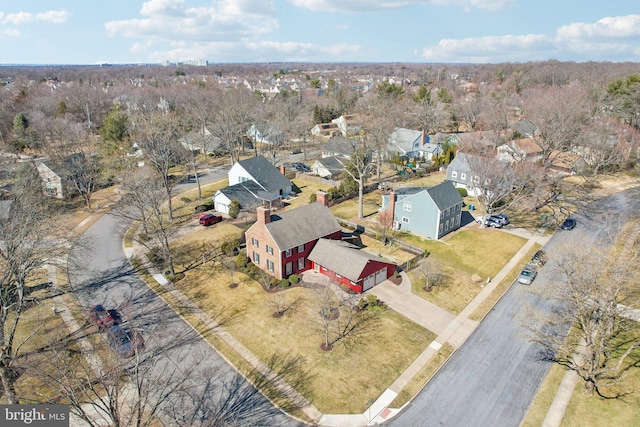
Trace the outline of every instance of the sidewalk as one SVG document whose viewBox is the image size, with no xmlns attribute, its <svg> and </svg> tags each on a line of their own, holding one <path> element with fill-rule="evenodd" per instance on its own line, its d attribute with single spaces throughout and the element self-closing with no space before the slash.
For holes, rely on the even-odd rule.
<svg viewBox="0 0 640 427">
<path fill-rule="evenodd" d="M 292 400 L 299 403 L 303 411 L 320 426 L 331 427 L 361 427 L 379 424 L 388 420 L 400 412 L 402 408 L 390 408 L 389 406 L 397 396 L 406 386 L 429 362 L 437 353 L 444 344 L 448 343 L 455 349 L 459 348 L 477 327 L 479 322 L 470 319 L 471 314 L 476 310 L 520 261 L 536 242 L 543 246 L 547 243 L 551 236 L 538 232 L 534 233 L 519 229 L 506 229 L 502 231 L 518 235 L 528 240 L 512 258 L 464 309 L 458 316 L 412 294 L 410 278 L 402 271 L 402 283 L 396 286 L 388 280 L 368 291 L 385 302 L 391 308 L 420 325 L 438 334 L 436 338 L 363 414 L 323 414 L 302 396 L 283 383 L 281 387 L 285 390 Z M 267 375 L 274 375 L 257 357 L 213 320 L 166 280 L 163 275 L 156 272 L 150 272 L 156 281 L 183 304 L 205 324 L 254 367 Z M 327 284 L 326 277 L 311 270 L 304 273 L 305 281 Z M 125 254 L 129 259 L 141 252 L 134 242 L 134 247 L 124 247 Z M 196 231 L 197 227 L 186 232 Z M 337 286 L 335 292 L 341 292 Z"/>
</svg>

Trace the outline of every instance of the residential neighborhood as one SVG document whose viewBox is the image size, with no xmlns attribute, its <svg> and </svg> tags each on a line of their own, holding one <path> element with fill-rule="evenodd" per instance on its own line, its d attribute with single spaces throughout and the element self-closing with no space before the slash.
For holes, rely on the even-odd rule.
<svg viewBox="0 0 640 427">
<path fill-rule="evenodd" d="M 316 425 L 320 426 L 425 425 L 420 413 L 437 392 L 447 399 L 471 399 L 496 410 L 477 425 L 556 425 L 544 420 L 592 407 L 616 413 L 621 395 L 640 402 L 635 392 L 639 300 L 636 291 L 640 132 L 634 110 L 627 110 L 640 80 L 630 67 L 598 63 L 599 73 L 585 84 L 583 64 L 551 63 L 547 71 L 532 63 L 520 69 L 458 65 L 436 70 L 419 65 L 238 64 L 52 69 L 1 67 L 0 248 L 5 338 L 0 365 L 4 404 L 65 402 L 75 425 L 122 424 L 113 418 L 127 414 L 142 425 L 187 425 L 196 418 L 206 425 Z M 609 355 L 601 371 L 576 362 L 576 353 Z M 586 320 L 604 347 L 576 346 L 587 326 Z M 573 84 L 552 85 L 538 75 L 561 70 Z M 510 84 L 529 85 L 504 97 L 496 96 Z M 549 110 L 563 121 L 550 124 Z M 485 397 L 478 389 L 495 382 Z"/>
</svg>

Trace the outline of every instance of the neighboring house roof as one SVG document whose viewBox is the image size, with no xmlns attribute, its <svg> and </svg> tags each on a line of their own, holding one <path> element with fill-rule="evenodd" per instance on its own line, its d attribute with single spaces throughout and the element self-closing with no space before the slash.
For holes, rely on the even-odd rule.
<svg viewBox="0 0 640 427">
<path fill-rule="evenodd" d="M 429 138 L 432 143 L 438 144 L 442 144 L 447 141 L 452 144 L 457 144 L 459 140 L 458 136 L 456 134 L 448 133 L 437 132 L 436 134 Z"/>
<path fill-rule="evenodd" d="M 256 156 L 237 162 L 265 191 L 273 193 L 279 193 L 280 189 L 292 187 L 292 182 L 287 178 L 263 156 Z"/>
<path fill-rule="evenodd" d="M 518 132 L 524 137 L 528 137 L 530 138 L 535 136 L 536 131 L 536 127 L 533 123 L 526 119 L 521 119 L 514 123 L 510 127 L 511 129 Z"/>
<path fill-rule="evenodd" d="M 240 183 L 220 189 L 215 195 L 222 194 L 230 200 L 236 200 L 239 202 L 242 209 L 252 209 L 262 204 L 262 201 L 272 201 L 280 198 L 279 193 L 267 192 L 257 183 L 253 181 L 246 181 L 241 183 Z"/>
<path fill-rule="evenodd" d="M 332 176 L 337 176 L 344 171 L 344 165 L 340 162 L 336 156 L 331 156 L 315 160 L 319 167 L 313 167 L 311 169 L 318 169 L 322 167 L 328 171 Z"/>
<path fill-rule="evenodd" d="M 271 215 L 270 222 L 264 225 L 271 235 L 276 245 L 282 250 L 290 249 L 302 244 L 324 237 L 341 230 L 341 227 L 336 219 L 327 207 L 318 202 L 314 202 L 305 206 Z"/>
<path fill-rule="evenodd" d="M 524 154 L 528 156 L 537 154 L 541 154 L 543 151 L 541 147 L 537 144 L 533 138 L 522 138 L 524 139 L 519 139 L 511 141 L 512 147 L 520 149 Z"/>
<path fill-rule="evenodd" d="M 573 153 L 569 152 L 562 152 L 557 150 L 553 150 L 549 157 L 550 165 L 551 169 L 552 168 L 563 170 L 572 171 L 578 171 L 586 166 L 585 160 L 578 154 Z"/>
<path fill-rule="evenodd" d="M 335 136 L 326 141 L 324 147 L 324 151 L 328 153 L 337 154 L 349 157 L 356 151 L 357 145 L 357 140 L 340 136 Z"/>
<path fill-rule="evenodd" d="M 394 265 L 394 263 L 362 250 L 356 246 L 347 242 L 327 239 L 319 239 L 314 248 L 309 255 L 308 259 L 354 282 L 359 281 L 366 266 L 372 260 Z"/>
</svg>

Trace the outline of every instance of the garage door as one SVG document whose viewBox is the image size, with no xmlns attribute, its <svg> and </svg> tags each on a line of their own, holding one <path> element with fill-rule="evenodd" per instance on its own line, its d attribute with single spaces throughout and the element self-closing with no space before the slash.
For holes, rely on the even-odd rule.
<svg viewBox="0 0 640 427">
<path fill-rule="evenodd" d="M 363 291 L 365 291 L 372 288 L 374 286 L 375 282 L 375 274 L 371 274 L 364 279 L 363 286 Z"/>
<path fill-rule="evenodd" d="M 382 282 L 387 279 L 387 269 L 385 268 L 382 269 L 375 273 L 375 284 L 378 284 Z"/>
</svg>

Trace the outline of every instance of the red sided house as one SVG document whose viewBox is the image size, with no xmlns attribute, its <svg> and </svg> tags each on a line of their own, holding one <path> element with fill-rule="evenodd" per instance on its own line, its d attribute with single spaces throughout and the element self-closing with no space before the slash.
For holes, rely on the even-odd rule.
<svg viewBox="0 0 640 427">
<path fill-rule="evenodd" d="M 270 275 L 279 279 L 286 278 L 292 274 L 298 274 L 311 268 L 311 263 L 307 257 L 319 239 L 323 238 L 340 240 L 342 236 L 341 227 L 326 205 L 316 202 L 302 207 L 277 213 L 272 215 L 270 210 L 261 206 L 257 208 L 257 221 L 245 233 L 246 238 L 247 256 L 259 267 Z"/>
<path fill-rule="evenodd" d="M 361 293 L 386 280 L 393 275 L 396 269 L 395 264 L 360 249 L 356 246 L 348 242 L 325 239 L 320 239 L 316 244 L 308 257 L 312 261 L 314 270 L 322 273 L 335 281 L 350 287 L 357 292 Z"/>
<path fill-rule="evenodd" d="M 395 264 L 386 261 L 360 250 L 355 246 L 342 241 L 342 229 L 326 205 L 326 193 L 318 192 L 318 202 L 298 208 L 273 214 L 269 209 L 261 206 L 257 208 L 257 221 L 245 232 L 248 257 L 260 268 L 268 274 L 279 279 L 286 278 L 292 274 L 299 274 L 312 268 L 348 286 L 360 293 L 391 276 L 395 270 Z M 344 255 L 331 257 L 326 253 L 332 251 L 327 245 L 332 242 L 338 244 L 334 249 Z M 362 252 L 358 257 L 355 252 Z"/>
</svg>

